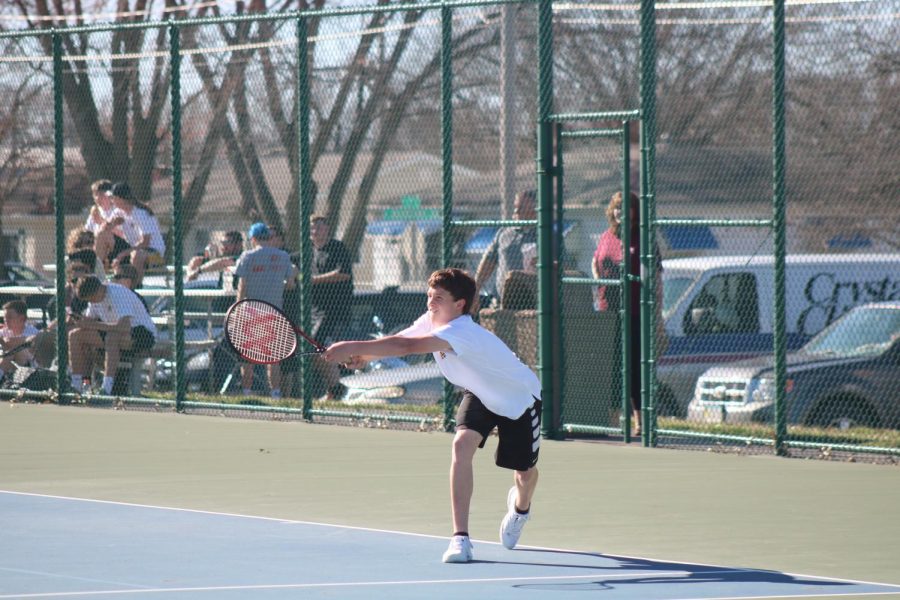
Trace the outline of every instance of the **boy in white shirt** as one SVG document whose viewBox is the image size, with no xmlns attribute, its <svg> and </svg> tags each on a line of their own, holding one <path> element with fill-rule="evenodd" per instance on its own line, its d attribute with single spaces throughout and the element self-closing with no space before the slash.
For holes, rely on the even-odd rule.
<svg viewBox="0 0 900 600">
<path fill-rule="evenodd" d="M 466 390 L 456 416 L 457 429 L 453 442 L 450 476 L 452 517 L 454 532 L 443 558 L 443 562 L 470 562 L 474 555 L 467 529 L 470 505 L 473 489 L 473 457 L 496 426 L 500 437 L 495 461 L 498 466 L 514 470 L 514 485 L 507 496 L 507 512 L 501 523 L 500 538 L 506 548 L 513 549 L 530 514 L 531 501 L 538 479 L 537 462 L 540 442 L 541 390 L 538 378 L 500 339 L 473 321 L 469 313 L 473 304 L 476 288 L 474 279 L 462 270 L 450 268 L 436 271 L 429 277 L 427 311 L 408 328 L 395 335 L 368 341 L 339 342 L 330 346 L 325 353 L 326 360 L 358 368 L 374 358 L 432 352 L 445 378 Z"/>
<path fill-rule="evenodd" d="M 104 378 L 102 385 L 104 393 L 111 394 L 121 350 L 148 351 L 155 345 L 156 328 L 146 308 L 135 292 L 119 284 L 103 283 L 95 276 L 86 276 L 77 282 L 77 297 L 89 304 L 82 318 L 72 317 L 71 328 L 68 333 L 68 341 L 71 353 L 71 381 L 74 391 L 82 392 L 84 375 L 89 374 L 93 356 L 97 348 L 105 348 Z"/>
<path fill-rule="evenodd" d="M 101 264 L 109 264 L 119 255 L 130 248 L 123 235 L 121 224 L 123 220 L 122 216 L 116 216 L 116 208 L 111 199 L 112 181 L 101 179 L 92 183 L 91 191 L 94 202 L 84 226 L 84 229 L 94 234 L 94 250 Z"/>
<path fill-rule="evenodd" d="M 29 348 L 22 348 L 10 355 L 5 354 L 19 347 L 28 342 L 33 342 L 39 332 L 35 326 L 27 322 L 27 304 L 21 300 L 15 300 L 3 304 L 4 316 L 4 323 L 0 331 L 0 346 L 4 353 L 0 362 L 0 380 L 15 371 L 17 366 L 31 366 L 33 361 L 33 354 Z"/>
</svg>

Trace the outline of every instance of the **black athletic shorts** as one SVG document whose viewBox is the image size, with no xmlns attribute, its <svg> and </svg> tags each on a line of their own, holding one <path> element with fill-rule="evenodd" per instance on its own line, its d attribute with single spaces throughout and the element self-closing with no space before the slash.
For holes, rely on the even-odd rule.
<svg viewBox="0 0 900 600">
<path fill-rule="evenodd" d="M 110 252 L 107 258 L 109 261 L 113 261 L 121 252 L 131 249 L 131 245 L 121 237 L 114 235 L 114 247 Z"/>
<path fill-rule="evenodd" d="M 156 342 L 153 333 L 148 329 L 141 325 L 132 328 L 131 332 L 133 344 L 132 345 L 132 349 L 135 353 L 139 353 L 151 350 Z"/>
<path fill-rule="evenodd" d="M 483 439 L 479 447 L 483 447 L 492 430 L 497 427 L 499 436 L 499 442 L 495 457 L 496 466 L 521 471 L 526 471 L 537 464 L 540 444 L 541 400 L 534 398 L 534 403 L 516 420 L 497 415 L 486 408 L 474 394 L 466 389 L 456 415 L 457 427 L 476 431 L 482 435 Z"/>
<path fill-rule="evenodd" d="M 140 353 L 151 350 L 155 343 L 155 338 L 152 332 L 141 324 L 131 329 L 132 347 L 130 350 L 135 353 Z M 105 343 L 107 331 L 98 331 L 100 337 Z"/>
</svg>

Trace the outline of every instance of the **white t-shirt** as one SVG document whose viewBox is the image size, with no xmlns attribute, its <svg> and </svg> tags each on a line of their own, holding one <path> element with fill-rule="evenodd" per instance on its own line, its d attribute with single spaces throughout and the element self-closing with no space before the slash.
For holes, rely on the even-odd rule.
<svg viewBox="0 0 900 600">
<path fill-rule="evenodd" d="M 106 295 L 104 299 L 96 303 L 90 302 L 85 312 L 85 316 L 98 319 L 104 323 L 115 324 L 122 318 L 126 316 L 131 317 L 131 328 L 142 325 L 156 336 L 156 328 L 147 310 L 136 293 L 122 285 L 111 283 L 106 283 Z"/>
<path fill-rule="evenodd" d="M 117 210 L 115 206 L 111 206 L 108 210 L 103 209 L 100 205 L 96 205 L 103 221 L 110 221 L 113 217 L 116 210 Z M 103 224 L 95 222 L 89 213 L 84 228 L 89 231 L 95 234 L 98 232 Z M 117 234 L 121 233 L 118 227 L 113 231 Z"/>
<path fill-rule="evenodd" d="M 26 323 L 22 333 L 23 334 L 17 335 L 4 325 L 0 330 L 0 336 L 4 341 L 16 338 L 26 338 L 37 334 L 38 332 L 37 328 L 32 323 Z M 19 366 L 33 366 L 34 361 L 32 353 L 29 350 L 24 357 L 18 353 L 19 359 L 24 360 L 25 364 Z M 13 350 L 15 348 L 11 347 L 3 351 Z"/>
<path fill-rule="evenodd" d="M 435 327 L 431 320 L 431 313 L 425 313 L 409 327 L 397 334 L 406 337 L 435 336 L 449 343 L 452 351 L 432 353 L 442 373 L 451 383 L 469 390 L 494 414 L 517 420 L 541 395 L 540 382 L 532 370 L 527 366 L 495 335 L 474 322 L 469 315 L 463 315 L 440 327 Z"/>
<path fill-rule="evenodd" d="M 30 323 L 26 323 L 22 334 L 17 335 L 4 325 L 0 330 L 0 338 L 5 340 L 18 337 L 29 337 L 38 333 L 37 327 Z"/>
<path fill-rule="evenodd" d="M 113 216 L 121 216 L 125 219 L 121 225 L 123 238 L 132 246 L 139 244 L 142 240 L 144 235 L 150 235 L 149 248 L 155 250 L 161 255 L 165 253 L 165 244 L 160 231 L 157 219 L 145 210 L 135 206 L 130 214 L 120 209 L 115 210 Z"/>
</svg>

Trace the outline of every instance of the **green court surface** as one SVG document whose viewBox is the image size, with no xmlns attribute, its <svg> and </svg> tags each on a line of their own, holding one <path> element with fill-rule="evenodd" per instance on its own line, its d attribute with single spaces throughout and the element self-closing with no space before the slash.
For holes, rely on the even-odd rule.
<svg viewBox="0 0 900 600">
<path fill-rule="evenodd" d="M 451 435 L 275 421 L 6 403 L 0 404 L 0 490 L 183 508 L 438 535 L 449 535 L 448 469 Z M 541 480 L 522 544 L 655 559 L 732 566 L 900 585 L 900 471 L 899 467 L 668 450 L 579 441 L 544 441 L 540 455 Z M 495 540 L 512 475 L 493 466 L 494 437 L 476 458 L 476 487 L 469 533 L 477 540 Z M 876 596 L 900 598 L 900 593 Z"/>
</svg>

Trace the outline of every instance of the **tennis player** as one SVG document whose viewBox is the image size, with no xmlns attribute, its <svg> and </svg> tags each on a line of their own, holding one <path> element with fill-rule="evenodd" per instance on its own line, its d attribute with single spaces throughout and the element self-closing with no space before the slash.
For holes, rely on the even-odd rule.
<svg viewBox="0 0 900 600">
<path fill-rule="evenodd" d="M 456 416 L 457 430 L 453 441 L 450 473 L 453 532 L 448 549 L 443 555 L 443 562 L 463 563 L 473 560 L 473 550 L 468 531 L 469 510 L 473 489 L 473 460 L 476 449 L 483 447 L 487 437 L 494 428 L 498 428 L 499 442 L 495 459 L 497 466 L 514 470 L 514 485 L 507 495 L 507 512 L 500 525 L 500 540 L 507 549 L 514 548 L 530 515 L 531 500 L 538 480 L 537 462 L 539 453 L 541 407 L 539 379 L 499 338 L 474 322 L 469 314 L 476 290 L 474 279 L 462 270 L 451 268 L 435 271 L 428 280 L 427 312 L 406 329 L 395 335 L 374 340 L 341 342 L 331 345 L 325 352 L 326 360 L 358 368 L 375 358 L 432 352 L 444 376 L 451 382 L 466 389 Z"/>
</svg>

